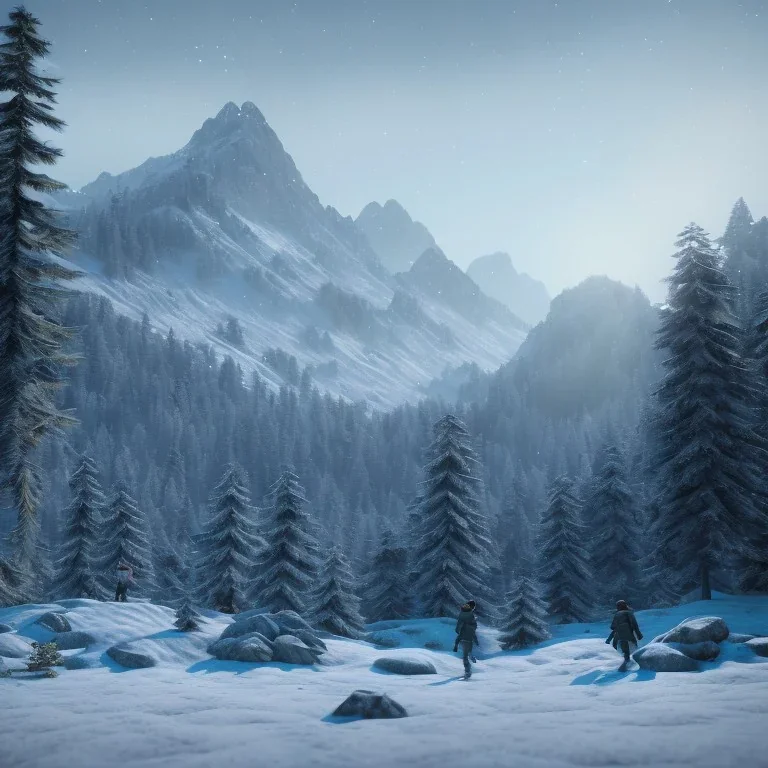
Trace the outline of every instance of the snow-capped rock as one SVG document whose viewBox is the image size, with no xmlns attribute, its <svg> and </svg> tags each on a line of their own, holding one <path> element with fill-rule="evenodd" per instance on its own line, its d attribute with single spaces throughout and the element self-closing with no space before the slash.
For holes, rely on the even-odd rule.
<svg viewBox="0 0 768 768">
<path fill-rule="evenodd" d="M 659 643 L 650 643 L 634 653 L 633 657 L 642 669 L 658 672 L 678 672 L 695 671 L 699 669 L 698 662 L 677 650 L 669 644 Z"/>
<path fill-rule="evenodd" d="M 386 719 L 407 717 L 406 709 L 387 695 L 366 690 L 356 690 L 332 713 L 336 717 L 354 717 L 368 719 Z"/>
<path fill-rule="evenodd" d="M 714 641 L 708 640 L 702 642 L 690 644 L 680 643 L 664 643 L 675 649 L 692 659 L 700 661 L 713 661 L 720 655 L 720 646 Z"/>
<path fill-rule="evenodd" d="M 142 652 L 132 649 L 130 643 L 126 643 L 120 645 L 109 647 L 106 652 L 111 659 L 120 665 L 132 669 L 139 669 L 150 668 L 156 666 L 157 662 L 155 658 L 147 653 Z"/>
<path fill-rule="evenodd" d="M 50 611 L 45 613 L 36 620 L 35 623 L 53 632 L 58 633 L 71 631 L 72 628 L 68 619 L 62 613 Z"/>
<path fill-rule="evenodd" d="M 721 617 L 698 617 L 685 620 L 668 632 L 654 640 L 653 642 L 693 644 L 709 641 L 718 643 L 727 639 L 729 635 L 729 628 Z"/>
<path fill-rule="evenodd" d="M 273 643 L 273 659 L 284 663 L 304 665 L 311 665 L 317 662 L 322 651 L 311 648 L 297 637 L 293 635 L 279 635 Z"/>
<path fill-rule="evenodd" d="M 281 629 L 275 621 L 265 614 L 257 614 L 241 620 L 237 620 L 230 624 L 221 635 L 221 639 L 236 638 L 254 633 L 258 633 L 271 642 L 281 633 Z"/>
<path fill-rule="evenodd" d="M 747 641 L 746 645 L 759 656 L 764 657 L 768 657 L 768 637 L 759 637 Z"/>
<path fill-rule="evenodd" d="M 372 666 L 376 669 L 394 674 L 405 675 L 417 675 L 436 674 L 437 670 L 432 663 L 426 660 L 414 658 L 398 656 L 391 656 L 377 659 Z"/>
<path fill-rule="evenodd" d="M 222 660 L 236 661 L 253 663 L 258 662 L 268 662 L 274 659 L 273 644 L 265 637 L 256 631 L 252 633 L 237 637 L 223 638 L 211 644 L 208 648 L 208 652 L 216 658 Z"/>
<path fill-rule="evenodd" d="M 51 642 L 55 642 L 59 650 L 69 650 L 85 648 L 91 645 L 95 644 L 96 640 L 90 633 L 82 631 L 73 631 L 75 630 L 56 634 Z"/>
<path fill-rule="evenodd" d="M 5 633 L 0 636 L 0 657 L 13 658 L 24 658 L 30 655 L 33 651 L 30 641 L 14 633 Z"/>
</svg>

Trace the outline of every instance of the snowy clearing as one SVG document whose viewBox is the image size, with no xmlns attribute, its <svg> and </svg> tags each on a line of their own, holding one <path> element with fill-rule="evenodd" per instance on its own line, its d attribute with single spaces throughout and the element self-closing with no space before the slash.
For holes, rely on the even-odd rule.
<svg viewBox="0 0 768 768">
<path fill-rule="evenodd" d="M 424 642 L 452 645 L 453 620 L 386 622 L 370 627 L 401 646 L 383 650 L 361 642 L 329 639 L 324 664 L 309 668 L 278 664 L 245 664 L 212 660 L 205 651 L 206 642 L 220 633 L 230 618 L 210 614 L 203 636 L 172 631 L 172 610 L 143 603 L 115 604 L 76 600 L 57 604 L 0 610 L 0 621 L 30 639 L 47 640 L 53 635 L 32 621 L 48 610 L 66 611 L 73 630 L 88 631 L 97 642 L 84 651 L 70 651 L 97 666 L 89 669 L 61 670 L 57 679 L 0 679 L 0 708 L 4 737 L 0 746 L 0 765 L 16 768 L 98 768 L 119 763 L 123 768 L 275 766 L 501 766 L 558 768 L 562 766 L 635 766 L 717 768 L 768 765 L 768 662 L 742 643 L 723 643 L 721 657 L 698 673 L 615 672 L 621 659 L 604 641 L 608 631 L 605 623 L 555 628 L 554 639 L 531 651 L 501 653 L 492 630 L 481 629 L 479 661 L 471 682 L 460 681 L 461 660 L 450 653 L 424 649 Z M 723 616 L 732 632 L 768 636 L 768 598 L 718 596 L 711 602 L 637 613 L 646 643 L 690 616 Z M 398 720 L 336 722 L 328 716 L 354 689 L 385 692 L 407 709 L 410 717 Z M 110 644 L 140 639 L 140 647 L 158 658 L 157 668 L 125 671 L 103 654 Z M 400 655 L 430 660 L 439 674 L 403 677 L 372 670 L 377 657 Z M 5 659 L 9 667 L 19 667 L 19 659 Z"/>
</svg>

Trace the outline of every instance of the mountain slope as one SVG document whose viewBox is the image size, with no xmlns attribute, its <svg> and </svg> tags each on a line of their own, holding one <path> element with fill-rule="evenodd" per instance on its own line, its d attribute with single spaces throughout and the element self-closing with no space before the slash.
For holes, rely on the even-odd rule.
<svg viewBox="0 0 768 768">
<path fill-rule="evenodd" d="M 405 283 L 388 273 L 352 219 L 320 204 L 258 109 L 248 101 L 240 108 L 230 103 L 196 132 L 186 146 L 172 155 L 151 159 L 137 168 L 116 176 L 103 175 L 61 203 L 70 207 L 81 238 L 73 259 L 86 273 L 79 285 L 84 289 L 108 296 L 123 313 L 136 318 L 146 312 L 152 325 L 165 333 L 171 326 L 180 338 L 209 343 L 218 351 L 232 355 L 246 372 L 256 370 L 276 387 L 286 379 L 273 365 L 276 357 L 294 356 L 299 367 L 312 366 L 317 384 L 327 391 L 385 407 L 422 396 L 427 384 L 446 367 L 470 361 L 490 370 L 510 359 L 525 336 L 525 327 L 510 313 L 476 312 L 477 297 L 458 297 L 455 304 L 436 302 L 425 281 Z M 243 331 L 236 344 L 220 332 L 231 317 Z"/>
<path fill-rule="evenodd" d="M 503 303 L 526 322 L 534 326 L 545 318 L 549 309 L 550 297 L 544 284 L 524 273 L 518 273 L 514 267 L 510 255 L 505 253 L 498 252 L 475 259 L 467 269 L 467 273 L 487 295 Z"/>
<path fill-rule="evenodd" d="M 382 206 L 376 202 L 369 203 L 361 212 L 355 222 L 358 228 L 363 232 L 371 246 L 385 267 L 393 273 L 407 271 L 423 252 L 437 246 L 429 230 L 421 223 L 413 220 L 404 208 L 396 200 L 389 200 Z"/>
</svg>

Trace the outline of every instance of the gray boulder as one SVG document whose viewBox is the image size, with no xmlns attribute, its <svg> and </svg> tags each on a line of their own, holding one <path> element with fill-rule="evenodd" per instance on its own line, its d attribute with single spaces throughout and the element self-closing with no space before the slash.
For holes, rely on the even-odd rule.
<svg viewBox="0 0 768 768">
<path fill-rule="evenodd" d="M 380 632 L 370 632 L 366 638 L 368 642 L 383 648 L 395 648 L 400 646 L 400 641 L 397 637 Z"/>
<path fill-rule="evenodd" d="M 432 663 L 426 660 L 404 657 L 383 657 L 376 660 L 372 666 L 376 669 L 394 674 L 405 675 L 414 675 L 437 674 L 436 669 Z"/>
<path fill-rule="evenodd" d="M 0 657 L 13 658 L 27 658 L 32 652 L 32 648 L 31 644 L 27 639 L 23 638 L 16 634 L 7 633 L 0 635 Z"/>
<path fill-rule="evenodd" d="M 240 637 L 257 633 L 272 642 L 280 633 L 280 629 L 276 623 L 266 614 L 257 614 L 241 620 L 238 620 L 227 626 L 221 636 L 221 639 L 234 638 Z"/>
<path fill-rule="evenodd" d="M 642 669 L 658 672 L 678 672 L 695 671 L 699 669 L 697 661 L 687 656 L 668 644 L 660 643 L 651 643 L 633 654 L 634 659 Z"/>
<path fill-rule="evenodd" d="M 272 620 L 278 625 L 281 634 L 293 634 L 296 630 L 314 632 L 313 628 L 296 612 L 288 610 L 284 610 L 269 615 Z"/>
<path fill-rule="evenodd" d="M 727 639 L 729 635 L 729 630 L 724 620 L 718 617 L 699 617 L 685 620 L 668 632 L 658 638 L 653 642 L 693 644 L 709 641 L 718 643 Z"/>
<path fill-rule="evenodd" d="M 407 717 L 407 712 L 404 707 L 385 694 L 381 694 L 365 690 L 356 690 L 332 713 L 337 717 L 352 717 L 368 719 L 383 719 Z"/>
<path fill-rule="evenodd" d="M 106 652 L 111 659 L 120 665 L 130 669 L 142 669 L 156 666 L 156 660 L 147 654 L 135 651 L 125 646 L 116 645 L 109 648 Z"/>
<path fill-rule="evenodd" d="M 760 637 L 749 640 L 745 644 L 759 656 L 764 657 L 768 657 L 768 637 Z"/>
<path fill-rule="evenodd" d="M 211 644 L 207 651 L 217 659 L 250 663 L 261 662 L 268 662 L 273 660 L 273 650 L 272 645 L 268 639 L 259 633 L 255 632 L 251 634 L 233 638 L 222 638 Z"/>
<path fill-rule="evenodd" d="M 63 614 L 58 612 L 47 612 L 38 618 L 35 623 L 55 633 L 67 632 L 71 631 L 72 628 L 67 618 Z"/>
<path fill-rule="evenodd" d="M 712 661 L 718 657 L 720 653 L 720 646 L 715 641 L 706 641 L 692 644 L 674 643 L 666 644 L 679 651 L 689 658 L 700 661 Z"/>
<path fill-rule="evenodd" d="M 8 633 L 13 631 L 12 627 L 6 624 L 0 623 L 0 634 Z"/>
<path fill-rule="evenodd" d="M 65 669 L 72 670 L 77 670 L 95 668 L 101 665 L 97 657 L 90 655 L 77 654 L 72 656 L 67 656 L 63 658 L 63 665 Z"/>
<path fill-rule="evenodd" d="M 300 630 L 294 630 L 293 635 L 306 644 L 308 647 L 321 653 L 327 651 L 327 647 L 323 640 L 317 637 L 313 632 L 299 629 Z"/>
<path fill-rule="evenodd" d="M 322 651 L 311 648 L 297 637 L 293 635 L 279 635 L 273 643 L 273 660 L 291 664 L 311 665 L 316 663 Z"/>
<path fill-rule="evenodd" d="M 757 637 L 756 635 L 735 633 L 730 633 L 728 637 L 728 641 L 732 643 L 738 644 L 745 643 Z"/>
<path fill-rule="evenodd" d="M 97 642 L 94 637 L 88 633 L 83 631 L 70 631 L 56 634 L 52 641 L 56 643 L 59 650 L 70 650 L 84 648 Z"/>
</svg>

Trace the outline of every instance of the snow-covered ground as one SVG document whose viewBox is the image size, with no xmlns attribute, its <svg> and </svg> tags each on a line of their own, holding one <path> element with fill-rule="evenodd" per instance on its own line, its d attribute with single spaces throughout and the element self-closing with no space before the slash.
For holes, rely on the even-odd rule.
<svg viewBox="0 0 768 768">
<path fill-rule="evenodd" d="M 556 629 L 554 639 L 528 652 L 500 653 L 492 630 L 481 630 L 480 659 L 471 682 L 460 681 L 461 661 L 449 652 L 424 649 L 424 643 L 453 644 L 453 620 L 433 620 L 377 625 L 373 629 L 401 647 L 383 650 L 361 642 L 329 640 L 325 664 L 312 668 L 213 661 L 204 646 L 230 619 L 212 614 L 202 636 L 172 631 L 172 611 L 142 603 L 102 604 L 89 601 L 65 601 L 61 604 L 0 610 L 0 620 L 19 632 L 1 637 L 48 639 L 46 632 L 32 622 L 46 610 L 67 608 L 72 629 L 90 632 L 97 642 L 85 654 L 95 668 L 60 671 L 58 679 L 0 679 L 0 765 L 4 768 L 160 768 L 370 766 L 559 768 L 566 766 L 623 766 L 745 768 L 768 766 L 768 663 L 743 645 L 724 643 L 721 658 L 698 673 L 615 672 L 621 658 L 605 642 L 606 624 L 575 625 Z M 732 632 L 768 635 L 768 598 L 716 596 L 716 600 L 637 614 L 646 642 L 690 616 L 715 615 L 725 618 Z M 356 688 L 383 691 L 407 708 L 410 716 L 399 720 L 335 722 L 327 716 Z M 375 658 L 399 654 L 430 659 L 439 675 L 404 678 L 371 670 Z M 156 668 L 125 671 L 103 654 L 110 644 L 141 638 L 143 649 L 160 660 Z"/>
</svg>

